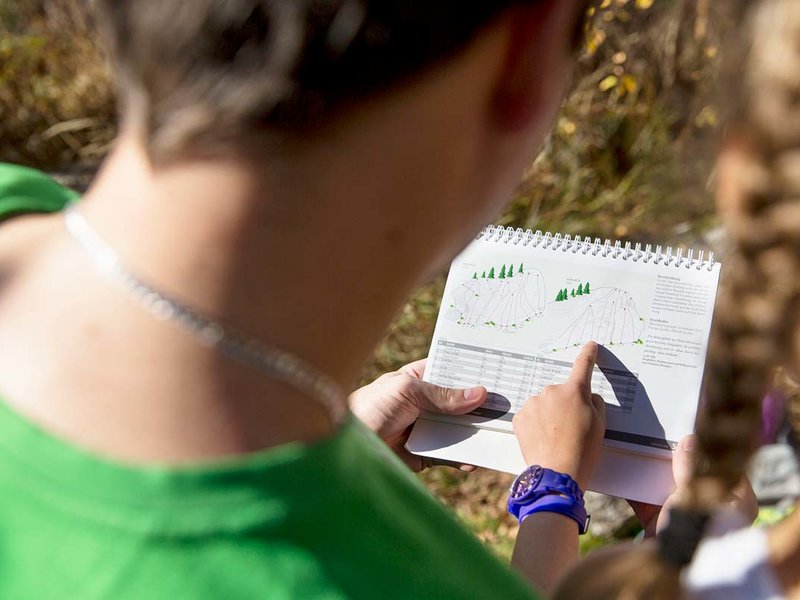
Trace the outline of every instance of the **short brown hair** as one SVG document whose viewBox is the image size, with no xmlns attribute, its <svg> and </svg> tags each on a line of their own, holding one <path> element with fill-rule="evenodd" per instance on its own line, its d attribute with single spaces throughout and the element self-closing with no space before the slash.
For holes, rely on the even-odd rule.
<svg viewBox="0 0 800 600">
<path fill-rule="evenodd" d="M 150 156 L 166 158 L 194 146 L 208 149 L 258 129 L 293 131 L 310 129 L 352 102 L 393 85 L 465 45 L 476 32 L 517 0 L 411 2 L 396 0 L 96 0 L 101 25 L 116 66 L 124 109 L 140 118 Z"/>
</svg>

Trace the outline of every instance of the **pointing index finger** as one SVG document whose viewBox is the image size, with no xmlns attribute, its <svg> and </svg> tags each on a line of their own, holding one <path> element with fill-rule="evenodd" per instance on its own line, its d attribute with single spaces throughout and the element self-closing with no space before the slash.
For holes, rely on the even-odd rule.
<svg viewBox="0 0 800 600">
<path fill-rule="evenodd" d="M 569 380 L 580 385 L 587 390 L 591 390 L 591 378 L 596 361 L 598 352 L 598 345 L 592 341 L 585 344 L 576 358 L 570 375 Z"/>
</svg>

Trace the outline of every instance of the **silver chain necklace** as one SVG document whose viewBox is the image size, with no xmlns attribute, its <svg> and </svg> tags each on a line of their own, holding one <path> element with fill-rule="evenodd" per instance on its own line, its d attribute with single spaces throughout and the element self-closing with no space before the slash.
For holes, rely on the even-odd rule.
<svg viewBox="0 0 800 600">
<path fill-rule="evenodd" d="M 243 363 L 270 378 L 281 380 L 314 399 L 327 409 L 336 426 L 344 420 L 346 413 L 346 395 L 335 381 L 319 371 L 297 356 L 266 344 L 256 339 L 242 334 L 206 316 L 194 309 L 157 290 L 125 267 L 116 251 L 97 234 L 77 208 L 76 203 L 72 203 L 64 211 L 66 230 L 79 245 L 102 274 L 118 285 L 138 302 L 140 306 L 158 319 L 173 321 L 195 336 L 203 345 L 214 348 L 227 358 Z"/>
</svg>

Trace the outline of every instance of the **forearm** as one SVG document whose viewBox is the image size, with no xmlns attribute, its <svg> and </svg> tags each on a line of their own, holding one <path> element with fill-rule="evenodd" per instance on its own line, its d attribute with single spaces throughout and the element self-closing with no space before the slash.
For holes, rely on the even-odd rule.
<svg viewBox="0 0 800 600">
<path fill-rule="evenodd" d="M 526 517 L 520 527 L 513 554 L 511 563 L 535 589 L 546 596 L 550 596 L 561 576 L 579 559 L 578 529 L 575 521 L 561 514 L 550 512 L 537 512 Z"/>
</svg>

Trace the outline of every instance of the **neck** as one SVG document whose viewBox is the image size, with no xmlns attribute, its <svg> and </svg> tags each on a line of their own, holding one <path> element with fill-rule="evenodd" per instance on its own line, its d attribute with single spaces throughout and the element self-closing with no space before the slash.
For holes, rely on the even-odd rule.
<svg viewBox="0 0 800 600">
<path fill-rule="evenodd" d="M 241 163 L 214 162 L 188 163 L 156 173 L 136 147 L 122 143 L 112 155 L 79 208 L 91 226 L 119 254 L 125 268 L 165 294 L 242 333 L 299 357 L 348 391 L 391 318 L 419 278 L 431 241 L 411 239 L 395 199 L 385 207 L 372 199 L 382 197 L 375 188 L 346 184 L 334 171 L 311 178 Z M 314 398 L 218 354 L 172 323 L 159 321 L 98 274 L 76 243 L 67 237 L 59 214 L 50 221 L 54 235 L 14 285 L 4 290 L 0 311 L 0 330 L 6 343 L 0 347 L 0 358 L 8 368 L 1 392 L 12 405 L 47 428 L 103 454 L 135 462 L 179 462 L 252 451 L 295 440 L 311 441 L 332 432 L 331 417 Z M 58 338 L 47 333 L 49 321 Z"/>
<path fill-rule="evenodd" d="M 403 233 L 385 220 L 371 190 L 314 189 L 325 175 L 311 179 L 290 173 L 270 173 L 253 165 L 220 161 L 191 163 L 154 174 L 137 148 L 121 146 L 87 196 L 81 209 L 94 228 L 119 252 L 125 265 L 157 288 L 205 314 L 262 341 L 298 355 L 348 389 L 352 385 L 366 357 L 383 332 L 385 325 L 419 276 L 412 257 L 419 251 L 403 246 Z M 342 203 L 313 200 L 347 193 L 349 210 L 341 210 Z M 348 237 L 360 236 L 361 244 L 347 244 Z M 337 182 L 327 179 L 326 186 L 335 188 Z"/>
</svg>

